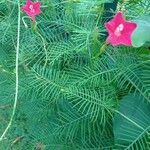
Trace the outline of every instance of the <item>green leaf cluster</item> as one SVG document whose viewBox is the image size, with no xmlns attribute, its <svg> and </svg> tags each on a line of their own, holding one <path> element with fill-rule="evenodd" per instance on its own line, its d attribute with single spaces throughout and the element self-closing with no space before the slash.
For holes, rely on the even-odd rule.
<svg viewBox="0 0 150 150">
<path fill-rule="evenodd" d="M 104 20 L 108 20 L 103 15 L 105 13 L 104 4 L 114 2 L 111 0 L 50 0 L 41 0 L 42 6 L 42 14 L 36 17 L 37 23 L 37 27 L 33 30 L 30 18 L 22 18 L 21 24 L 19 57 L 19 94 L 16 113 L 11 127 L 5 137 L 0 143 L 0 150 L 103 150 L 150 150 L 150 65 L 150 52 L 148 48 L 144 47 L 139 48 L 125 47 L 124 46 L 114 47 L 110 46 L 104 47 L 105 35 Z M 4 131 L 10 119 L 12 112 L 14 100 L 15 86 L 15 64 L 17 31 L 17 1 L 3 0 L 0 4 L 0 32 L 1 36 L 0 41 L 0 135 Z M 136 6 L 137 8 L 144 9 L 144 7 L 139 1 L 139 3 L 133 2 L 129 4 L 127 2 L 126 7 L 131 8 L 131 16 L 134 11 L 132 6 Z M 105 48 L 104 53 L 100 54 L 101 47 Z M 24 1 L 22 0 L 20 5 L 24 5 Z M 21 17 L 26 15 L 22 12 Z M 108 12 L 113 10 L 109 9 Z"/>
</svg>

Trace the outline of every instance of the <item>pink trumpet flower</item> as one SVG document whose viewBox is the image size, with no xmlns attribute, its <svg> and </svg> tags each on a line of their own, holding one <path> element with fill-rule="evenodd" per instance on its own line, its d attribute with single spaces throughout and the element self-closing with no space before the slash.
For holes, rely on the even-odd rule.
<svg viewBox="0 0 150 150">
<path fill-rule="evenodd" d="M 118 12 L 114 18 L 105 24 L 106 29 L 107 29 L 109 35 L 106 41 L 114 46 L 122 45 L 131 46 L 132 46 L 132 39 L 131 39 L 133 31 L 136 29 L 137 25 L 137 24 L 126 20 L 124 17 L 122 12 Z"/>
<path fill-rule="evenodd" d="M 31 0 L 27 0 L 25 5 L 22 7 L 22 11 L 26 13 L 27 15 L 31 17 L 34 22 L 35 20 L 36 15 L 40 14 L 42 12 L 40 8 L 41 4 L 40 2 L 32 2 Z"/>
</svg>

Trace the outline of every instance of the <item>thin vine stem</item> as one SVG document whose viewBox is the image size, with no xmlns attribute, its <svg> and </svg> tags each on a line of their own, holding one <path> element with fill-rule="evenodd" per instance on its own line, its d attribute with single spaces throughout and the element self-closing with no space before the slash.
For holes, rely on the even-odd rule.
<svg viewBox="0 0 150 150">
<path fill-rule="evenodd" d="M 17 35 L 17 39 L 16 54 L 16 63 L 15 67 L 16 65 L 15 70 L 16 77 L 15 92 L 15 98 L 13 108 L 12 114 L 9 122 L 6 128 L 2 134 L 0 138 L 0 142 L 1 141 L 3 140 L 5 136 L 12 124 L 12 122 L 14 118 L 16 110 L 18 100 L 18 96 L 19 88 L 18 89 L 19 85 L 19 75 L 18 70 L 19 66 L 18 68 L 19 64 L 19 55 L 20 39 L 20 19 L 21 21 L 20 12 L 20 0 L 18 0 L 18 24 Z"/>
<path fill-rule="evenodd" d="M 106 41 L 100 48 L 99 53 L 94 57 L 91 59 L 95 59 L 99 58 L 100 55 L 104 53 L 108 45 L 108 43 Z"/>
<path fill-rule="evenodd" d="M 33 27 L 32 27 L 34 31 L 35 29 L 35 33 L 41 38 L 43 44 L 43 48 L 45 53 L 45 58 L 44 69 L 47 65 L 48 61 L 48 53 L 46 48 L 46 44 L 44 38 L 43 37 L 36 28 L 36 24 L 37 26 L 36 22 L 33 22 Z M 32 18 L 28 16 L 24 16 L 23 18 L 22 16 L 23 25 L 24 23 L 25 28 L 28 28 L 28 26 L 24 19 L 26 18 L 30 19 Z"/>
</svg>

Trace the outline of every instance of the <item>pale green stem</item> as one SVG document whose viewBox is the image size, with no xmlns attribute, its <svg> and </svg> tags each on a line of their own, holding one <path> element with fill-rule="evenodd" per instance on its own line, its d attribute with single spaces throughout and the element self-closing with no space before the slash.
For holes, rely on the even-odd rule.
<svg viewBox="0 0 150 150">
<path fill-rule="evenodd" d="M 26 22 L 25 21 L 26 18 L 30 19 L 32 18 L 28 16 L 24 16 L 23 18 L 22 16 L 22 21 L 26 29 L 27 27 L 28 29 L 28 26 Z"/>
<path fill-rule="evenodd" d="M 41 34 L 36 30 L 36 32 L 39 36 L 41 39 L 43 43 L 43 47 L 45 52 L 45 60 L 44 69 L 46 67 L 48 59 L 48 56 L 46 46 L 45 41 Z M 28 28 L 28 26 L 26 22 L 25 23 L 25 18 L 31 19 L 31 18 L 27 16 L 23 16 L 25 17 L 22 17 L 23 25 L 24 23 L 25 28 Z M 35 21 L 35 23 L 36 23 L 36 22 Z"/>
<path fill-rule="evenodd" d="M 17 36 L 17 40 L 16 55 L 16 67 L 15 71 L 16 75 L 16 83 L 15 94 L 15 98 L 13 108 L 12 114 L 9 122 L 6 128 L 2 134 L 0 138 L 0 140 L 1 142 L 4 138 L 6 134 L 11 126 L 13 120 L 16 110 L 17 103 L 18 99 L 18 89 L 19 79 L 18 70 L 19 58 L 19 54 L 20 40 L 20 19 L 21 21 L 20 14 L 20 0 L 18 0 L 18 27 Z"/>
</svg>

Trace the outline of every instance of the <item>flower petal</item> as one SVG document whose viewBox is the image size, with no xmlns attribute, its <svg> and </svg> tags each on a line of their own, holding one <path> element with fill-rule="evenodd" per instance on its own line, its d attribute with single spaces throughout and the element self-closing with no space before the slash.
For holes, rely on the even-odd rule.
<svg viewBox="0 0 150 150">
<path fill-rule="evenodd" d="M 122 33 L 122 34 L 131 33 L 136 29 L 137 25 L 138 24 L 131 22 L 127 21 L 124 23 L 124 27 L 125 27 Z"/>
<path fill-rule="evenodd" d="M 122 45 L 128 46 L 132 46 L 131 35 L 127 34 L 122 36 L 121 35 L 120 40 Z"/>
<path fill-rule="evenodd" d="M 117 26 L 120 24 L 124 23 L 125 21 L 125 20 L 124 16 L 122 12 L 118 12 L 115 16 L 114 19 L 116 27 Z"/>
<path fill-rule="evenodd" d="M 111 22 L 105 23 L 105 28 L 107 29 L 108 33 L 113 33 L 115 30 L 115 26 L 114 22 L 113 22 L 109 21 Z"/>
<path fill-rule="evenodd" d="M 40 2 L 35 2 L 33 5 L 34 9 L 40 8 L 41 4 Z"/>
<path fill-rule="evenodd" d="M 117 46 L 121 44 L 118 38 L 119 37 L 117 37 L 113 34 L 111 35 L 109 35 L 106 41 L 108 41 L 106 42 L 114 46 Z"/>
</svg>

